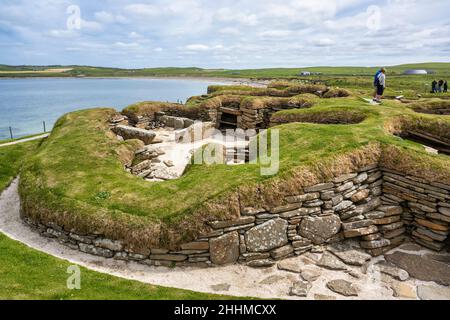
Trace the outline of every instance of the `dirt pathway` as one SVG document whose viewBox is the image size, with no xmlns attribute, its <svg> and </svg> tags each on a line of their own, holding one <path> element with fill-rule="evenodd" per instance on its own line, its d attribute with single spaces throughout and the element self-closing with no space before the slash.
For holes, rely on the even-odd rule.
<svg viewBox="0 0 450 320">
<path fill-rule="evenodd" d="M 99 272 L 161 286 L 172 287 L 210 293 L 217 293 L 238 296 L 250 296 L 264 298 L 276 298 L 295 299 L 300 297 L 288 295 L 294 282 L 301 280 L 299 273 L 282 271 L 275 266 L 264 269 L 256 269 L 240 265 L 234 265 L 207 269 L 151 267 L 131 262 L 118 261 L 94 256 L 70 249 L 54 240 L 42 237 L 33 231 L 20 220 L 19 213 L 20 204 L 18 192 L 18 178 L 0 195 L 0 232 L 37 250 Z M 306 299 L 342 299 L 346 297 L 330 291 L 326 285 L 329 280 L 342 279 L 353 283 L 358 289 L 358 297 L 350 297 L 347 299 L 394 299 L 390 283 L 396 282 L 391 279 L 385 280 L 369 272 L 365 275 L 362 267 L 346 267 L 353 272 L 353 276 L 344 271 L 335 271 L 322 268 L 317 266 L 314 261 L 323 254 L 309 254 L 308 259 L 303 256 L 290 259 L 293 263 L 305 269 L 318 273 L 320 277 L 311 283 L 311 288 Z M 415 289 L 422 282 L 411 279 L 401 283 Z M 382 257 L 369 262 L 372 264 L 381 259 Z"/>
<path fill-rule="evenodd" d="M 28 138 L 18 140 L 14 141 L 8 143 L 0 144 L 0 147 L 3 147 L 18 144 L 30 141 L 41 139 L 49 136 L 49 133 L 45 133 L 47 134 L 44 134 Z"/>
</svg>

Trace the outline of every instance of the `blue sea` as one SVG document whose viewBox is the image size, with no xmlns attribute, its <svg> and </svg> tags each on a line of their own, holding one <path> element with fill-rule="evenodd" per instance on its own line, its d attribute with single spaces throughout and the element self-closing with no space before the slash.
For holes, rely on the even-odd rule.
<svg viewBox="0 0 450 320">
<path fill-rule="evenodd" d="M 221 83 L 205 80 L 177 79 L 144 79 L 122 78 L 118 79 L 86 78 L 26 78 L 24 79 L 0 79 L 0 140 L 10 138 L 9 128 L 11 126 L 14 138 L 37 133 L 43 132 L 43 124 L 45 120 L 47 132 L 51 129 L 56 120 L 65 113 L 76 110 L 97 107 L 110 107 L 120 110 L 129 105 L 141 101 L 164 101 L 175 102 L 180 101 L 185 102 L 190 96 L 205 94 L 209 85 Z"/>
</svg>

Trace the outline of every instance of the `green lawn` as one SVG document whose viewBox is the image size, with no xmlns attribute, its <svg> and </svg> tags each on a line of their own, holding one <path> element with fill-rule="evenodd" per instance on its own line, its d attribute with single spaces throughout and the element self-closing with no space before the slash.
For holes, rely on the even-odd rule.
<svg viewBox="0 0 450 320">
<path fill-rule="evenodd" d="M 184 290 L 144 284 L 137 281 L 131 281 L 81 268 L 81 290 L 68 290 L 67 285 L 67 279 L 70 275 L 67 270 L 71 263 L 34 250 L 1 234 L 0 235 L 0 299 L 18 299 L 61 300 L 83 299 L 106 300 L 177 300 L 185 299 L 190 300 L 235 299 L 231 297 L 201 293 Z"/>
<path fill-rule="evenodd" d="M 232 297 L 208 294 L 145 284 L 135 281 L 131 281 L 81 268 L 81 290 L 68 290 L 66 283 L 68 277 L 67 268 L 72 264 L 64 260 L 58 259 L 30 248 L 16 241 L 12 240 L 0 233 L 0 299 L 122 299 L 172 300 L 179 299 L 209 299 L 236 299 Z M 35 152 L 40 142 L 32 141 L 15 145 L 0 148 L 0 192 L 17 176 L 24 158 Z"/>
<path fill-rule="evenodd" d="M 13 179 L 18 173 L 22 164 L 25 159 L 26 155 L 30 153 L 35 151 L 40 142 L 39 140 L 36 140 L 4 147 L 0 147 L 0 190 L 3 190 Z M 1 140 L 0 144 L 3 143 Z"/>
</svg>

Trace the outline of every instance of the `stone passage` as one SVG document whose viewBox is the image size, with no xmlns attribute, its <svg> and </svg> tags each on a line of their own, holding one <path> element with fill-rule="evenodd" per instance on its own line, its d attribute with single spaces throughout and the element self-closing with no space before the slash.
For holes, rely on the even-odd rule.
<svg viewBox="0 0 450 320">
<path fill-rule="evenodd" d="M 312 251 L 323 251 L 323 246 L 352 238 L 358 240 L 361 247 L 373 256 L 378 256 L 401 244 L 408 235 L 419 244 L 438 251 L 444 248 L 450 229 L 450 186 L 435 182 L 431 183 L 419 178 L 406 175 L 379 167 L 375 164 L 357 172 L 341 175 L 328 182 L 306 187 L 301 194 L 286 196 L 284 205 L 267 209 L 243 208 L 239 219 L 232 221 L 210 221 L 211 232 L 203 235 L 193 242 L 181 245 L 179 249 L 174 251 L 158 248 L 132 250 L 121 242 L 103 238 L 99 235 L 80 235 L 68 232 L 53 224 L 36 223 L 27 218 L 24 219 L 45 236 L 56 238 L 75 249 L 96 255 L 117 259 L 138 261 L 144 264 L 162 266 L 205 266 L 229 264 L 239 262 L 254 267 L 262 267 L 274 265 L 275 261 Z M 353 261 L 355 257 L 344 257 Z M 331 262 L 323 261 L 327 266 Z"/>
</svg>

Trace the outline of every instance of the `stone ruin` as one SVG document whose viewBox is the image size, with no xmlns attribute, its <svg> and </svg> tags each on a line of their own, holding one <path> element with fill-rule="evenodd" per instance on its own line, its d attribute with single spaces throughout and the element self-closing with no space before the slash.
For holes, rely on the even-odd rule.
<svg viewBox="0 0 450 320">
<path fill-rule="evenodd" d="M 340 175 L 327 182 L 304 187 L 302 192 L 285 197 L 284 205 L 260 209 L 257 203 L 252 207 L 241 205 L 240 217 L 234 220 L 209 222 L 210 231 L 199 236 L 195 241 L 183 244 L 176 250 L 157 248 L 140 249 L 136 252 L 129 249 L 121 241 L 102 238 L 98 235 L 80 235 L 65 231 L 61 228 L 52 224 L 46 225 L 25 219 L 30 224 L 37 228 L 43 235 L 54 237 L 67 244 L 84 252 L 115 259 L 135 261 L 148 265 L 163 266 L 190 266 L 203 267 L 229 264 L 238 262 L 253 267 L 265 267 L 274 265 L 277 261 L 312 251 L 323 252 L 326 248 L 339 258 L 353 265 L 362 265 L 373 256 L 379 256 L 401 245 L 405 240 L 410 239 L 420 245 L 435 251 L 450 250 L 449 236 L 450 230 L 450 185 L 437 182 L 431 182 L 414 176 L 384 168 L 375 163 L 356 172 Z M 358 241 L 357 247 L 342 246 L 338 244 L 350 239 Z M 329 254 L 324 256 L 317 264 L 327 267 L 331 262 Z M 450 285 L 450 272 L 448 278 L 447 285 Z"/>
</svg>

